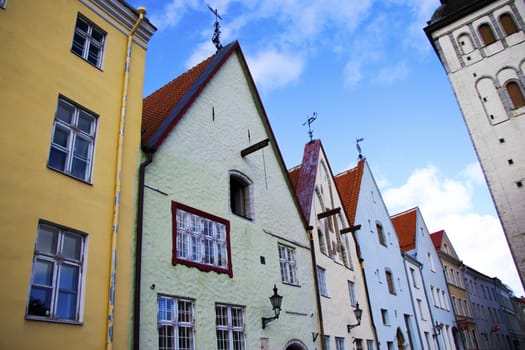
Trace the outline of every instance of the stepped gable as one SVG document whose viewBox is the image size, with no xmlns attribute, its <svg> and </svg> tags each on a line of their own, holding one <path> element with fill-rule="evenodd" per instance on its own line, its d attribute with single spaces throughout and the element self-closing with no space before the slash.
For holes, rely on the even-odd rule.
<svg viewBox="0 0 525 350">
<path fill-rule="evenodd" d="M 359 196 L 365 160 L 361 158 L 355 168 L 346 171 L 335 176 L 336 185 L 340 194 L 342 203 L 349 220 L 351 224 L 354 224 Z"/>
<path fill-rule="evenodd" d="M 397 233 L 401 251 L 406 252 L 415 249 L 416 245 L 416 221 L 417 215 L 416 207 L 408 210 L 401 213 L 395 215 L 391 217 L 392 222 Z"/>
</svg>

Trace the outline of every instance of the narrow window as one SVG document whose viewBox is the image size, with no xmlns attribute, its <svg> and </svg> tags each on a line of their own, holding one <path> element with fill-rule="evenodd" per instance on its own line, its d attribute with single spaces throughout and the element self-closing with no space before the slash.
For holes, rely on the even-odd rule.
<svg viewBox="0 0 525 350">
<path fill-rule="evenodd" d="M 7 0 L 0 0 L 0 7 L 1 9 L 5 9 L 6 7 Z"/>
<path fill-rule="evenodd" d="M 319 293 L 323 296 L 328 297 L 328 291 L 326 281 L 326 270 L 323 268 L 319 266 L 317 266 L 317 273 L 319 285 Z"/>
<path fill-rule="evenodd" d="M 388 288 L 390 294 L 396 294 L 392 272 L 388 270 L 385 270 L 385 275 Z"/>
<path fill-rule="evenodd" d="M 86 239 L 86 235 L 45 222 L 41 222 L 38 227 L 34 255 L 30 290 L 26 313 L 27 318 L 34 319 L 74 322 L 81 322 L 81 309 L 82 277 L 84 266 Z"/>
<path fill-rule="evenodd" d="M 232 273 L 229 231 L 229 221 L 176 202 L 172 202 L 173 232 L 173 253 L 172 264 L 182 264 L 198 268 L 203 271 L 215 271 L 219 273 L 227 273 L 231 277 Z"/>
<path fill-rule="evenodd" d="M 417 277 L 416 273 L 414 268 L 410 268 L 410 273 L 412 278 L 413 286 L 413 287 L 418 288 Z"/>
<path fill-rule="evenodd" d="M 91 181 L 95 135 L 97 119 L 95 115 L 68 101 L 63 98 L 59 98 L 53 126 L 49 156 L 48 163 L 48 167 L 64 173 L 81 180 L 87 182 Z"/>
<path fill-rule="evenodd" d="M 421 320 L 424 321 L 425 321 L 423 305 L 422 306 L 422 301 L 421 299 L 417 299 L 418 310 L 419 310 Z"/>
<path fill-rule="evenodd" d="M 323 233 L 321 229 L 319 228 L 318 227 L 317 232 L 318 236 L 319 244 L 320 249 L 323 254 L 327 255 L 327 250 L 325 238 Z"/>
<path fill-rule="evenodd" d="M 251 188 L 251 183 L 248 178 L 239 173 L 233 172 L 230 175 L 230 206 L 233 213 L 240 216 L 244 217 L 248 219 L 253 219 L 252 211 Z"/>
<path fill-rule="evenodd" d="M 382 245 L 386 246 L 386 241 L 385 236 L 384 234 L 382 225 L 380 223 L 376 223 L 376 229 L 379 241 Z"/>
<path fill-rule="evenodd" d="M 513 106 L 513 108 L 519 108 L 525 106 L 525 99 L 522 91 L 518 83 L 514 81 L 509 81 L 505 86 L 508 94 L 512 102 Z"/>
<path fill-rule="evenodd" d="M 430 267 L 432 272 L 435 272 L 436 271 L 433 258 L 430 252 L 427 252 L 427 257 L 429 261 Z"/>
<path fill-rule="evenodd" d="M 509 13 L 503 13 L 499 18 L 499 20 L 502 26 L 504 31 L 507 36 L 517 32 L 518 30 L 516 25 L 512 17 Z"/>
<path fill-rule="evenodd" d="M 358 350 L 363 350 L 363 340 L 358 338 L 354 340 L 355 344 L 355 349 Z"/>
<path fill-rule="evenodd" d="M 337 337 L 335 338 L 336 346 L 336 350 L 345 350 L 345 339 L 341 337 Z"/>
<path fill-rule="evenodd" d="M 284 245 L 278 244 L 279 252 L 280 266 L 281 272 L 282 282 L 291 284 L 298 285 L 297 275 L 296 270 L 295 249 Z"/>
<path fill-rule="evenodd" d="M 351 281 L 348 281 L 348 287 L 349 293 L 350 303 L 352 306 L 356 306 L 357 300 L 355 290 L 355 283 Z"/>
<path fill-rule="evenodd" d="M 381 309 L 381 313 L 383 325 L 389 325 L 389 319 L 388 310 L 386 309 Z"/>
<path fill-rule="evenodd" d="M 76 54 L 93 65 L 99 68 L 102 66 L 102 61 L 105 38 L 106 38 L 106 33 L 101 29 L 81 15 L 78 15 L 76 23 L 71 51 Z"/>
<path fill-rule="evenodd" d="M 367 340 L 367 350 L 374 350 L 374 344 L 373 340 Z"/>
<path fill-rule="evenodd" d="M 244 308 L 239 306 L 217 304 L 215 308 L 216 312 L 216 325 L 217 349 L 222 350 L 226 350 L 230 349 L 241 350 L 245 350 L 245 340 L 246 334 L 244 316 Z"/>
<path fill-rule="evenodd" d="M 478 28 L 479 33 L 483 41 L 485 46 L 487 46 L 491 44 L 496 41 L 494 34 L 489 24 L 485 23 L 482 23 Z"/>
<path fill-rule="evenodd" d="M 326 350 L 330 350 L 331 348 L 330 336 L 326 335 L 324 336 L 325 348 Z"/>
<path fill-rule="evenodd" d="M 158 296 L 158 350 L 195 350 L 195 345 L 194 332 L 195 328 L 194 309 L 194 301 L 192 300 L 167 296 Z"/>
</svg>

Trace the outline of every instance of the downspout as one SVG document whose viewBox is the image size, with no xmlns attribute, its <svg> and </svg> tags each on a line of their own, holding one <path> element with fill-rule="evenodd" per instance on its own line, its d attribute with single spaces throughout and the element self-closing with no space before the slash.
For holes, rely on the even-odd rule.
<svg viewBox="0 0 525 350">
<path fill-rule="evenodd" d="M 135 257 L 135 273 L 134 305 L 133 342 L 133 350 L 139 350 L 140 344 L 140 310 L 141 288 L 141 269 L 143 226 L 144 208 L 145 168 L 153 161 L 153 152 L 146 152 L 147 158 L 140 166 L 139 171 L 138 193 L 136 238 Z"/>
<path fill-rule="evenodd" d="M 109 291 L 107 310 L 107 327 L 106 350 L 111 350 L 113 346 L 113 333 L 114 307 L 116 268 L 117 250 L 117 237 L 120 211 L 121 177 L 123 159 L 123 140 L 126 114 L 129 80 L 129 75 L 131 56 L 131 49 L 133 36 L 143 19 L 146 12 L 146 8 L 140 7 L 137 10 L 139 16 L 135 24 L 129 33 L 127 39 L 127 48 L 125 62 L 122 93 L 121 108 L 119 127 L 117 151 L 117 158 L 115 166 L 115 177 L 114 204 L 112 228 L 111 254 L 110 265 Z"/>
<path fill-rule="evenodd" d="M 312 230 L 314 229 L 310 225 L 307 229 L 307 233 L 310 245 L 311 254 L 312 260 L 312 264 L 314 280 L 315 287 L 316 303 L 318 316 L 319 326 L 319 332 L 321 349 L 325 350 L 324 335 L 324 331 L 322 309 L 321 300 L 320 296 L 319 287 L 319 283 L 317 273 L 317 267 Z"/>
</svg>

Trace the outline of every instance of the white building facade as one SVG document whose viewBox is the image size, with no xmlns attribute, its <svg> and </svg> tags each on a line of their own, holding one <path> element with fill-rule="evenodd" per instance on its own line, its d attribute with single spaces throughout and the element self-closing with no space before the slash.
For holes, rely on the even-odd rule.
<svg viewBox="0 0 525 350">
<path fill-rule="evenodd" d="M 452 0 L 442 2 L 425 29 L 427 35 L 444 67 L 454 91 L 479 160 L 481 165 L 522 281 L 525 281 L 525 242 L 522 238 L 525 233 L 525 56 L 525 3 L 521 0 L 480 0 L 474 1 Z"/>
</svg>

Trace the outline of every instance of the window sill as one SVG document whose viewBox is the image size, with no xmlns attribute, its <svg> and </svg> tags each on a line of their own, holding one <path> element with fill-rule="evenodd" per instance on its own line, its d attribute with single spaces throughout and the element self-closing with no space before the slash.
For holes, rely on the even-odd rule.
<svg viewBox="0 0 525 350">
<path fill-rule="evenodd" d="M 77 326 L 83 326 L 83 322 L 79 321 L 67 320 L 61 320 L 51 319 L 43 317 L 34 316 L 30 315 L 26 315 L 25 318 L 28 321 L 34 321 L 52 323 L 67 324 Z"/>
<path fill-rule="evenodd" d="M 94 68 L 95 68 L 100 71 L 103 72 L 103 69 L 101 67 L 94 64 L 81 56 L 73 51 L 72 49 L 71 52 L 74 56 L 75 56 L 79 58 L 83 61 L 88 63 L 88 64 Z"/>
<path fill-rule="evenodd" d="M 51 170 L 61 174 L 78 181 L 88 185 L 93 185 L 92 182 L 87 181 L 76 177 L 68 173 L 62 171 L 58 169 L 52 167 L 48 165 L 47 168 Z"/>
<path fill-rule="evenodd" d="M 289 282 L 283 281 L 282 280 L 282 284 L 293 287 L 296 287 L 301 288 L 301 285 L 299 284 L 294 284 Z"/>
</svg>

